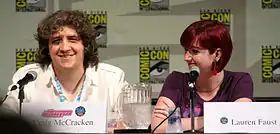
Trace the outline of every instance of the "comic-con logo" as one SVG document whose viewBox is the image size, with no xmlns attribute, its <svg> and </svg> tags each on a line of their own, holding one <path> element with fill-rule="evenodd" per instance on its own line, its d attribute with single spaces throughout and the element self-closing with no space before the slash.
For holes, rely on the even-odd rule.
<svg viewBox="0 0 280 134">
<path fill-rule="evenodd" d="M 86 111 L 84 107 L 82 106 L 80 106 L 75 109 L 75 114 L 80 117 L 84 115 L 85 115 Z"/>
<path fill-rule="evenodd" d="M 265 83 L 276 83 L 280 82 L 280 48 L 279 46 L 273 47 L 269 45 L 266 45 L 262 46 L 262 82 Z"/>
<path fill-rule="evenodd" d="M 226 117 L 222 117 L 220 120 L 221 123 L 223 124 L 227 124 L 228 123 L 228 119 Z"/>
<path fill-rule="evenodd" d="M 200 12 L 200 20 L 215 20 L 220 22 L 223 23 L 228 30 L 229 31 L 230 31 L 231 15 L 231 10 L 229 9 L 220 9 L 211 8 L 207 9 L 201 9 Z"/>
<path fill-rule="evenodd" d="M 46 0 L 16 0 L 15 4 L 16 8 L 16 12 L 45 12 L 46 10 Z"/>
<path fill-rule="evenodd" d="M 93 27 L 96 31 L 96 36 L 95 34 L 97 46 L 100 48 L 106 48 L 107 46 L 107 11 L 89 11 L 91 12 L 86 12 L 88 19 L 92 24 Z"/>
<path fill-rule="evenodd" d="M 139 10 L 142 11 L 167 11 L 171 8 L 170 7 L 169 8 L 170 4 L 169 0 L 139 0 Z"/>
<path fill-rule="evenodd" d="M 36 48 L 27 49 L 23 48 L 23 49 L 18 48 L 17 50 L 16 48 L 16 70 L 17 70 L 22 67 L 26 65 L 31 64 L 35 62 L 38 55 L 38 49 Z"/>
<path fill-rule="evenodd" d="M 263 9 L 267 9 L 280 8 L 280 1 L 278 0 L 261 0 L 261 4 Z"/>
<path fill-rule="evenodd" d="M 139 64 L 139 70 L 140 82 L 151 83 L 155 84 L 158 83 L 163 83 L 166 77 L 168 76 L 169 72 L 169 47 L 161 46 L 148 46 L 146 47 L 140 47 L 139 50 L 139 54 L 140 60 L 139 58 L 140 63 Z"/>
</svg>

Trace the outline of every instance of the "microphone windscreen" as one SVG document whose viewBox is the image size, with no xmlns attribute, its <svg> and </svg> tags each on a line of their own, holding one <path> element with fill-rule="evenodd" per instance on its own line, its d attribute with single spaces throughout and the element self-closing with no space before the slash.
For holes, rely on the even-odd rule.
<svg viewBox="0 0 280 134">
<path fill-rule="evenodd" d="M 191 66 L 190 72 L 198 72 L 196 73 L 200 74 L 200 70 L 199 67 L 195 66 L 193 66 L 192 68 Z"/>
<path fill-rule="evenodd" d="M 34 81 L 37 77 L 37 73 L 34 71 L 30 71 L 26 74 L 28 74 L 32 75 L 32 80 L 30 81 Z"/>
</svg>

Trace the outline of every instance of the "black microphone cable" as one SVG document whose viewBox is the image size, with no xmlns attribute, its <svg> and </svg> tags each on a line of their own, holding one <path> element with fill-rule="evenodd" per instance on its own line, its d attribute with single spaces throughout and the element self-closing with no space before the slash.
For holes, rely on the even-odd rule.
<svg viewBox="0 0 280 134">
<path fill-rule="evenodd" d="M 156 129 L 166 121 L 176 110 L 179 106 L 179 101 L 178 101 L 175 108 L 171 113 L 172 114 L 170 114 L 163 120 L 153 129 L 152 133 L 154 133 Z M 177 94 L 178 96 L 178 100 L 180 100 L 179 97 L 179 93 Z M 178 93 L 179 88 L 177 91 Z M 181 113 L 180 112 L 180 114 L 181 114 Z"/>
<path fill-rule="evenodd" d="M 1 106 L 5 101 L 9 95 L 7 93 L 4 98 L 1 100 L 0 105 Z"/>
<path fill-rule="evenodd" d="M 165 122 L 163 121 L 165 121 L 175 112 L 178 107 L 177 105 L 175 108 L 171 113 L 172 114 L 167 115 L 169 116 L 167 117 L 163 120 L 162 119 L 161 123 L 158 124 L 152 132 L 153 134 L 155 130 L 163 123 Z"/>
<path fill-rule="evenodd" d="M 4 103 L 8 96 L 8 94 L 6 94 L 4 98 L 1 100 L 0 105 L 0 106 Z"/>
</svg>

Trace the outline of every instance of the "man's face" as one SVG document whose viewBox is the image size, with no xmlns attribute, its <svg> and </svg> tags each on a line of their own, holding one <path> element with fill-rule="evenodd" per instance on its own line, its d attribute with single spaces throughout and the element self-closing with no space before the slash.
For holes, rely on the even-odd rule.
<svg viewBox="0 0 280 134">
<path fill-rule="evenodd" d="M 62 27 L 62 28 L 51 36 L 49 42 L 49 46 L 50 56 L 52 60 L 53 67 L 60 70 L 63 69 L 73 69 L 81 67 L 83 67 L 84 55 L 84 47 L 83 43 L 75 29 L 73 29 L 69 27 Z"/>
</svg>

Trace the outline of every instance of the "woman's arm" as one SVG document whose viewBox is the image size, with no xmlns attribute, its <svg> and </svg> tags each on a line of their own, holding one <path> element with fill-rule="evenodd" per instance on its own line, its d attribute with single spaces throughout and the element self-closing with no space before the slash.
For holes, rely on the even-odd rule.
<svg viewBox="0 0 280 134">
<path fill-rule="evenodd" d="M 169 107 L 175 107 L 175 105 L 169 98 L 161 96 L 158 100 L 156 105 L 152 114 L 152 121 L 151 126 L 152 132 L 158 124 L 162 122 L 161 121 L 168 117 L 168 111 Z M 183 130 L 190 130 L 191 128 L 191 122 L 190 118 L 181 118 Z M 203 117 L 195 117 L 195 129 L 197 130 L 201 130 L 203 127 Z M 167 124 L 167 120 L 159 126 L 156 130 L 155 133 L 164 133 L 166 132 Z"/>
</svg>

